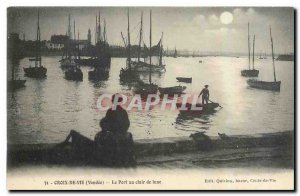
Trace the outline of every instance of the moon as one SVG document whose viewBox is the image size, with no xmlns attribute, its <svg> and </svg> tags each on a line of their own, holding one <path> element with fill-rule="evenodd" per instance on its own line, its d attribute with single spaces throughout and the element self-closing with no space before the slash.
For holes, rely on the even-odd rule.
<svg viewBox="0 0 300 196">
<path fill-rule="evenodd" d="M 228 24 L 232 23 L 233 19 L 233 15 L 229 12 L 223 12 L 220 16 L 220 20 L 222 23 L 227 25 Z"/>
</svg>

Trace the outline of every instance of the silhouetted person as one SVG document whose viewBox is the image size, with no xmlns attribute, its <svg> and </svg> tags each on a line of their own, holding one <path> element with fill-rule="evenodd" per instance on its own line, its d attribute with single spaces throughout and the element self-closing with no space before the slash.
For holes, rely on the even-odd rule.
<svg viewBox="0 0 300 196">
<path fill-rule="evenodd" d="M 203 88 L 198 97 L 200 97 L 202 94 L 202 104 L 205 105 L 203 104 L 208 104 L 209 96 L 209 94 L 208 85 L 205 85 L 205 88 Z"/>
<path fill-rule="evenodd" d="M 95 135 L 94 141 L 91 140 L 73 130 L 72 129 L 70 133 L 64 142 L 64 143 L 68 143 L 71 137 L 72 141 L 71 144 L 76 153 L 80 154 L 85 153 L 80 158 L 85 158 L 93 161 L 102 164 L 112 166 L 131 166 L 135 164 L 135 159 L 133 151 L 133 141 L 132 134 L 128 132 L 130 124 L 127 112 L 122 107 L 118 105 L 115 110 L 111 108 L 106 112 L 106 116 L 100 120 L 100 126 L 102 130 Z M 115 95 L 113 95 L 112 99 L 112 103 L 114 103 Z M 122 98 L 118 98 L 118 102 L 122 102 Z M 89 156 L 88 158 L 85 157 Z"/>
</svg>

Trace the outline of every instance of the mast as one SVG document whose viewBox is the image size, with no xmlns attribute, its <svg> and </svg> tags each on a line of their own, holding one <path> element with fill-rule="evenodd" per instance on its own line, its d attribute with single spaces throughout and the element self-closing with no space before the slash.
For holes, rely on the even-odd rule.
<svg viewBox="0 0 300 196">
<path fill-rule="evenodd" d="M 98 41 L 101 41 L 101 24 L 100 15 L 100 11 L 99 11 L 98 24 L 99 22 L 98 30 L 99 28 L 98 35 Z"/>
<path fill-rule="evenodd" d="M 66 57 L 66 58 L 70 58 L 71 54 L 70 56 L 70 50 L 69 52 L 70 48 L 71 33 L 71 22 L 70 13 L 68 16 L 68 29 L 67 33 L 68 39 L 66 43 L 66 47 L 65 49 L 66 55 L 65 53 Z"/>
<path fill-rule="evenodd" d="M 248 65 L 250 71 L 250 41 L 249 28 L 249 21 L 248 24 Z"/>
<path fill-rule="evenodd" d="M 159 61 L 159 65 L 162 66 L 162 61 L 163 51 L 163 47 L 162 43 L 163 39 L 163 31 L 162 33 L 160 45 L 160 54 Z"/>
<path fill-rule="evenodd" d="M 39 20 L 39 12 L 38 10 L 38 14 L 37 27 L 37 31 L 36 38 L 37 36 L 36 45 L 36 56 L 35 63 L 35 67 L 40 66 L 41 64 L 40 59 L 41 61 L 39 54 L 40 50 L 39 46 L 40 48 L 39 44 L 40 46 L 40 35 Z"/>
<path fill-rule="evenodd" d="M 106 21 L 104 18 L 104 22 L 103 33 L 103 41 L 106 42 Z"/>
<path fill-rule="evenodd" d="M 151 85 L 151 79 L 152 65 L 152 61 L 151 63 L 152 57 L 152 53 L 151 55 L 152 51 L 152 10 L 150 10 L 150 66 L 149 64 L 150 68 L 149 78 L 149 82 Z"/>
<path fill-rule="evenodd" d="M 253 43 L 253 60 L 252 58 L 253 62 L 253 71 L 255 69 L 254 66 L 254 58 L 255 54 L 254 50 L 255 44 L 255 36 L 254 34 Z"/>
<path fill-rule="evenodd" d="M 79 30 L 78 32 L 78 59 L 80 59 L 80 49 L 79 44 L 80 46 L 79 39 L 80 41 L 79 36 Z"/>
<path fill-rule="evenodd" d="M 75 52 L 77 47 L 76 41 L 76 37 L 75 26 L 75 18 L 74 21 L 74 38 Z M 76 51 L 74 54 L 75 60 L 76 58 Z"/>
<path fill-rule="evenodd" d="M 71 28 L 70 19 L 70 15 L 69 13 L 68 19 L 69 23 L 68 21 L 68 34 L 70 40 L 71 38 Z"/>
<path fill-rule="evenodd" d="M 128 34 L 128 56 L 127 63 L 128 61 L 129 70 L 131 70 L 131 56 L 130 51 L 131 53 L 130 48 L 131 50 L 130 37 L 130 30 L 129 15 L 129 7 L 128 9 L 127 15 L 128 19 L 128 30 L 127 28 Z"/>
<path fill-rule="evenodd" d="M 12 81 L 14 81 L 14 69 L 15 71 L 14 63 L 12 63 Z"/>
<path fill-rule="evenodd" d="M 98 27 L 97 22 L 97 14 L 96 16 L 96 21 L 95 25 L 96 23 L 95 30 L 95 47 L 97 43 L 98 32 L 98 28 L 97 30 Z"/>
<path fill-rule="evenodd" d="M 138 62 L 140 62 L 141 47 L 142 35 L 143 20 L 143 12 L 141 12 L 141 19 L 140 34 L 139 41 L 138 56 Z"/>
<path fill-rule="evenodd" d="M 270 34 L 271 42 L 272 56 L 273 68 L 274 80 L 276 83 L 276 74 L 274 60 L 274 53 L 273 44 L 273 40 L 271 32 L 271 26 L 270 28 Z"/>
</svg>

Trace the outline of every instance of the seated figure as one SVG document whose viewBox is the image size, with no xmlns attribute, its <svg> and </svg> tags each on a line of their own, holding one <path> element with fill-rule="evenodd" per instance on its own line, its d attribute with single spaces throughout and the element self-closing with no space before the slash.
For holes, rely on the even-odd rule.
<svg viewBox="0 0 300 196">
<path fill-rule="evenodd" d="M 118 105 L 114 111 L 111 107 L 107 112 L 106 115 L 100 122 L 101 131 L 96 134 L 93 141 L 77 132 L 72 130 L 66 139 L 63 144 L 71 143 L 72 148 L 74 156 L 78 159 L 85 160 L 90 163 L 112 166 L 132 166 L 136 164 L 133 149 L 133 139 L 132 135 L 128 130 L 130 124 L 127 112 L 122 107 Z M 115 95 L 112 97 L 112 101 L 114 104 Z M 119 98 L 118 102 L 123 101 Z"/>
</svg>

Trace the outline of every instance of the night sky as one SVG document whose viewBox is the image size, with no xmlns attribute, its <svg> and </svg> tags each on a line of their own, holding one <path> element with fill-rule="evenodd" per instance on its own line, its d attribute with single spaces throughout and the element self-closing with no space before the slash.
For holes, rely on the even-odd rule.
<svg viewBox="0 0 300 196">
<path fill-rule="evenodd" d="M 256 51 L 270 53 L 270 46 L 269 27 L 272 26 L 272 30 L 275 52 L 280 53 L 288 53 L 294 51 L 294 8 L 262 8 L 256 7 L 252 8 L 218 7 L 189 7 L 185 8 L 175 7 L 130 7 L 131 44 L 137 44 L 141 13 L 143 11 L 144 28 L 143 39 L 145 43 L 149 43 L 149 13 L 152 8 L 152 27 L 153 39 L 152 43 L 158 42 L 163 31 L 164 37 L 163 43 L 165 48 L 174 49 L 175 45 L 178 50 L 194 50 L 202 52 L 247 52 L 247 23 L 250 22 L 250 29 L 251 41 L 255 33 L 256 39 Z M 125 36 L 127 33 L 127 7 L 20 7 L 16 8 L 8 8 L 8 33 L 14 32 L 19 33 L 21 39 L 24 32 L 27 40 L 35 39 L 36 33 L 37 14 L 39 9 L 40 17 L 41 39 L 49 40 L 52 34 L 65 34 L 67 30 L 68 18 L 68 14 L 71 14 L 71 21 L 76 20 L 76 29 L 80 34 L 80 39 L 86 39 L 89 27 L 92 32 L 92 40 L 94 40 L 95 24 L 95 17 L 99 10 L 101 13 L 101 23 L 105 18 L 107 26 L 107 36 L 110 44 L 122 45 L 121 30 Z M 223 12 L 229 12 L 229 16 L 232 16 L 232 20 L 220 17 Z"/>
</svg>

